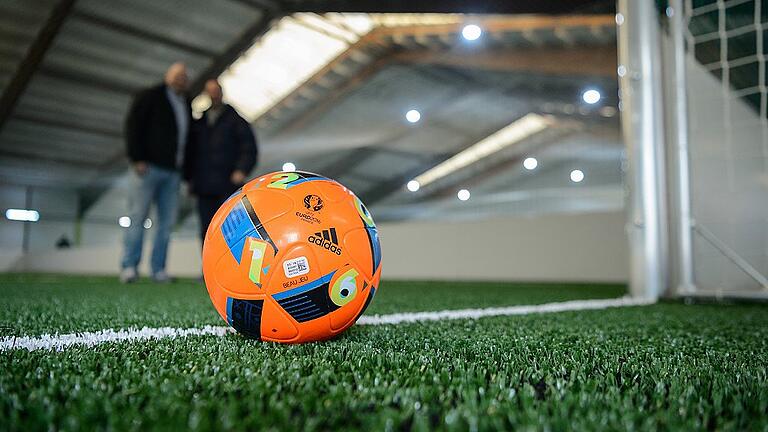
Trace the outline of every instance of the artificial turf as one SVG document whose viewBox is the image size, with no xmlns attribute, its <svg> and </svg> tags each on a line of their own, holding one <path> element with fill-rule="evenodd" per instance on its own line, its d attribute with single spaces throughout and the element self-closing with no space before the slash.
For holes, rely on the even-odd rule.
<svg viewBox="0 0 768 432">
<path fill-rule="evenodd" d="M 0 274 L 0 327 L 5 327 L 5 334 L 30 335 L 100 330 L 105 328 L 154 327 L 190 327 L 206 325 L 224 325 L 212 305 L 204 285 L 192 279 L 182 279 L 173 284 L 159 285 L 146 280 L 130 285 L 120 285 L 115 277 L 94 277 L 51 275 Z M 375 299 L 367 310 L 367 315 L 401 312 L 546 303 L 555 301 L 618 297 L 626 291 L 624 286 L 613 284 L 517 284 L 458 282 L 419 282 L 383 281 Z"/>
<path fill-rule="evenodd" d="M 69 348 L 60 352 L 14 350 L 0 353 L 0 430 L 68 429 L 167 430 L 247 430 L 444 429 L 453 430 L 568 429 L 591 430 L 670 429 L 768 430 L 768 307 L 764 305 L 690 305 L 667 303 L 644 307 L 382 326 L 356 326 L 334 341 L 295 346 L 261 343 L 230 335 L 105 344 L 90 348 Z M 131 325 L 199 325 L 219 322 L 200 287 L 188 282 L 168 287 L 137 285 L 130 291 L 106 279 L 23 276 L 2 276 L 0 321 L 26 334 Z M 550 301 L 621 294 L 618 287 L 415 283 L 385 283 L 368 313 L 387 313 L 406 307 L 423 310 Z M 34 322 L 23 327 L 18 315 Z"/>
</svg>

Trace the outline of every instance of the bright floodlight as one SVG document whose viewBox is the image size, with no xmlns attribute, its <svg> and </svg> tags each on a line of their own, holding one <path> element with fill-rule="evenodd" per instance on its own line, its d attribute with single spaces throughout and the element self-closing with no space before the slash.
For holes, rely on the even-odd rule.
<svg viewBox="0 0 768 432">
<path fill-rule="evenodd" d="M 148 218 L 144 221 L 143 226 L 146 229 L 150 229 L 152 226 L 152 220 L 149 218 Z"/>
<path fill-rule="evenodd" d="M 15 221 L 36 222 L 39 220 L 39 215 L 38 211 L 34 210 L 22 209 L 7 209 L 5 213 L 7 219 Z"/>
<path fill-rule="evenodd" d="M 407 121 L 411 123 L 415 123 L 419 121 L 421 117 L 421 115 L 419 111 L 414 109 L 412 109 L 407 112 L 405 116 Z"/>
<path fill-rule="evenodd" d="M 526 158 L 523 162 L 523 166 L 528 170 L 533 170 L 537 167 L 538 163 L 537 159 L 532 157 L 528 157 L 530 158 Z"/>
<path fill-rule="evenodd" d="M 282 167 L 282 171 L 291 172 L 296 170 L 296 168 L 295 164 L 290 162 L 285 162 Z"/>
<path fill-rule="evenodd" d="M 127 216 L 122 216 L 118 219 L 118 223 L 120 227 L 127 228 L 131 226 L 131 218 Z"/>
<path fill-rule="evenodd" d="M 458 199 L 462 201 L 466 201 L 469 200 L 470 196 L 470 192 L 466 189 L 462 189 L 458 191 L 457 195 Z"/>
<path fill-rule="evenodd" d="M 571 181 L 577 183 L 581 182 L 584 178 L 584 173 L 580 170 L 576 169 L 578 170 L 575 170 L 571 171 L 570 176 Z"/>
<path fill-rule="evenodd" d="M 419 190 L 420 186 L 419 182 L 415 180 L 412 180 L 407 183 L 407 189 L 412 192 L 415 192 Z"/>
<path fill-rule="evenodd" d="M 478 25 L 470 24 L 465 26 L 462 30 L 462 34 L 463 38 L 469 41 L 473 41 L 479 39 L 482 34 L 482 30 Z"/>
<path fill-rule="evenodd" d="M 591 90 L 586 90 L 582 95 L 582 99 L 588 104 L 593 104 L 597 103 L 601 99 L 601 95 L 600 92 L 594 89 L 589 89 Z"/>
</svg>

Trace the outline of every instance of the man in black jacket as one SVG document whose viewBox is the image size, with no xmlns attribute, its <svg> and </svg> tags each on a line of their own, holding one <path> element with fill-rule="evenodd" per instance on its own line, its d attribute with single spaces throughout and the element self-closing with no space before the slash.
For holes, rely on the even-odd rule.
<svg viewBox="0 0 768 432">
<path fill-rule="evenodd" d="M 126 229 L 120 281 L 127 283 L 135 281 L 138 277 L 137 268 L 141 258 L 144 230 L 154 226 L 156 231 L 151 258 L 152 279 L 157 282 L 169 282 L 170 278 L 165 270 L 167 251 L 170 234 L 177 216 L 179 185 L 190 125 L 192 121 L 190 104 L 185 93 L 188 86 L 188 76 L 184 63 L 175 63 L 167 71 L 163 83 L 143 91 L 136 96 L 129 110 L 125 126 L 127 153 L 135 175 L 132 179 L 133 188 L 129 202 L 130 212 L 130 225 Z M 156 204 L 157 218 L 154 224 L 147 219 L 153 200 Z"/>
<path fill-rule="evenodd" d="M 243 184 L 256 163 L 258 154 L 255 135 L 249 123 L 239 115 L 235 109 L 223 102 L 223 91 L 217 80 L 208 80 L 205 86 L 205 91 L 211 99 L 211 107 L 193 124 L 185 163 L 184 176 L 188 182 L 192 193 L 197 196 L 197 204 L 200 223 L 200 235 L 203 240 L 209 224 L 215 213 L 224 201 Z"/>
</svg>

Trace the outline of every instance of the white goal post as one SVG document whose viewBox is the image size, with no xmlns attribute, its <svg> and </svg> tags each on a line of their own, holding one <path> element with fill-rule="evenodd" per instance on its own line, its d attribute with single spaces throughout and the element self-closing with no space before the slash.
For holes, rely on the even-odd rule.
<svg viewBox="0 0 768 432">
<path fill-rule="evenodd" d="M 767 18 L 761 0 L 717 0 L 695 3 L 691 0 L 669 0 L 664 11 L 662 4 L 651 0 L 618 0 L 616 18 L 618 27 L 620 102 L 623 135 L 626 147 L 627 225 L 630 248 L 630 291 L 633 296 L 654 299 L 664 296 L 699 296 L 768 298 L 768 103 L 764 33 Z"/>
</svg>

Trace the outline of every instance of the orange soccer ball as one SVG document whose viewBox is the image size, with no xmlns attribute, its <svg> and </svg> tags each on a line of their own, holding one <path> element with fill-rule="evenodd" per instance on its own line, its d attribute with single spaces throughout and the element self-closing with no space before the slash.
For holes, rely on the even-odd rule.
<svg viewBox="0 0 768 432">
<path fill-rule="evenodd" d="M 217 311 L 226 322 L 241 334 L 261 340 L 294 343 L 324 340 L 339 334 L 354 324 L 373 298 L 380 279 L 381 269 L 381 252 L 377 230 L 371 215 L 363 204 L 350 190 L 333 180 L 307 172 L 277 172 L 262 176 L 247 183 L 219 208 L 206 233 L 202 256 L 204 278 L 211 299 Z"/>
</svg>

